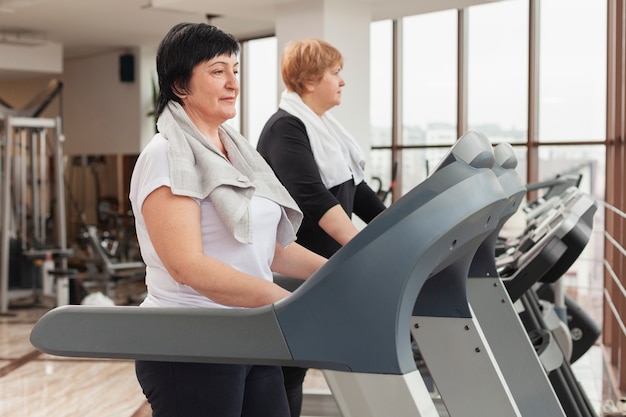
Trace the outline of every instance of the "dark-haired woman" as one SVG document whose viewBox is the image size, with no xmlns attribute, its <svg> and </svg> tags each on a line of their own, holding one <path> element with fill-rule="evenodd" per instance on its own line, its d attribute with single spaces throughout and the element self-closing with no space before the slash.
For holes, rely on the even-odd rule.
<svg viewBox="0 0 626 417">
<path fill-rule="evenodd" d="M 239 93 L 237 52 L 239 43 L 232 36 L 211 25 L 183 23 L 173 27 L 162 40 L 157 51 L 157 71 L 159 84 L 157 133 L 138 158 L 131 180 L 130 195 L 142 257 L 146 265 L 147 297 L 141 306 L 160 307 L 235 308 L 263 306 L 277 302 L 290 294 L 272 281 L 272 271 L 306 279 L 324 263 L 325 259 L 295 243 L 295 234 L 301 220 L 299 209 L 262 158 L 248 142 L 223 122 L 235 116 L 235 103 Z M 289 413 L 280 367 L 270 366 L 136 361 L 137 377 L 152 408 L 153 417 L 259 417 L 263 416 L 286 417 Z"/>
</svg>

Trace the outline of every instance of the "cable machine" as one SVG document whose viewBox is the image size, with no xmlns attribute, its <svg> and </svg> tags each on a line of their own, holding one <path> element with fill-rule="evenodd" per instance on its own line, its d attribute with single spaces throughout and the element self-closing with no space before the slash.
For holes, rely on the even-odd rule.
<svg viewBox="0 0 626 417">
<path fill-rule="evenodd" d="M 63 137 L 61 117 L 43 118 L 39 116 L 56 95 L 60 93 L 62 86 L 56 79 L 22 110 L 12 109 L 5 101 L 0 102 L 0 143 L 1 147 L 0 170 L 1 185 L 0 226 L 0 314 L 7 314 L 12 291 L 19 296 L 24 296 L 24 290 L 32 292 L 36 299 L 42 292 L 51 294 L 55 292 L 52 286 L 54 273 L 67 271 L 67 258 L 71 253 L 67 246 L 63 161 Z M 57 303 L 67 303 L 69 278 L 61 273 L 56 280 Z M 14 286 L 21 287 L 21 291 L 13 291 Z"/>
</svg>

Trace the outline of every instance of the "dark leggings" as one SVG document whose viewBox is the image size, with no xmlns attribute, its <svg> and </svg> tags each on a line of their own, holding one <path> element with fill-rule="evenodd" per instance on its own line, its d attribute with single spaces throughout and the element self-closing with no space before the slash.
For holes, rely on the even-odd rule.
<svg viewBox="0 0 626 417">
<path fill-rule="evenodd" d="M 136 375 L 146 397 L 152 408 L 152 417 L 289 417 L 289 409 L 280 366 L 261 366 L 191 363 L 136 361 Z"/>
<path fill-rule="evenodd" d="M 307 368 L 291 367 L 284 366 L 282 369 L 284 380 L 284 384 L 287 395 L 291 417 L 299 417 L 301 413 L 303 400 L 303 384 L 307 370 Z"/>
</svg>

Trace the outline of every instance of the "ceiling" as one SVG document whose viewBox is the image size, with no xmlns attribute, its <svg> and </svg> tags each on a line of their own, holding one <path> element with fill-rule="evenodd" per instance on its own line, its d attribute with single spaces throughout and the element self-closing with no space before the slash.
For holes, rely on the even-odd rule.
<svg viewBox="0 0 626 417">
<path fill-rule="evenodd" d="M 0 0 L 0 37 L 18 37 L 26 41 L 51 41 L 62 45 L 64 60 L 81 56 L 143 45 L 155 45 L 173 24 L 183 21 L 212 23 L 242 39 L 272 34 L 274 30 L 274 18 L 281 7 L 296 7 L 305 0 L 92 0 Z M 331 0 L 344 1 L 370 8 L 373 21 L 439 10 L 452 9 L 497 0 Z M 217 16 L 208 20 L 207 15 Z"/>
</svg>

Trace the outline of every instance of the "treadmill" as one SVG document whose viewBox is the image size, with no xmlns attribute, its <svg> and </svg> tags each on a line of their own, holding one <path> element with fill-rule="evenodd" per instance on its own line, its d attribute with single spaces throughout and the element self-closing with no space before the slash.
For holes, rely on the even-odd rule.
<svg viewBox="0 0 626 417">
<path fill-rule="evenodd" d="M 467 300 L 467 283 L 470 267 L 481 245 L 496 229 L 509 200 L 493 168 L 494 155 L 492 146 L 478 135 L 466 135 L 457 141 L 439 169 L 382 213 L 287 298 L 271 305 L 249 309 L 225 309 L 69 306 L 57 307 L 43 316 L 31 331 L 31 343 L 42 352 L 60 356 L 299 366 L 323 369 L 336 402 L 344 416 L 382 416 L 386 417 L 439 416 L 439 412 L 415 364 L 410 341 L 411 328 L 427 354 L 425 358 L 431 373 L 439 375 L 463 375 L 463 382 L 473 376 L 474 384 L 457 384 L 443 399 L 483 397 L 487 402 L 471 401 L 465 408 L 464 417 L 483 417 L 487 409 L 493 416 L 522 416 Z M 480 384 L 475 383 L 477 374 L 481 376 Z"/>
</svg>

